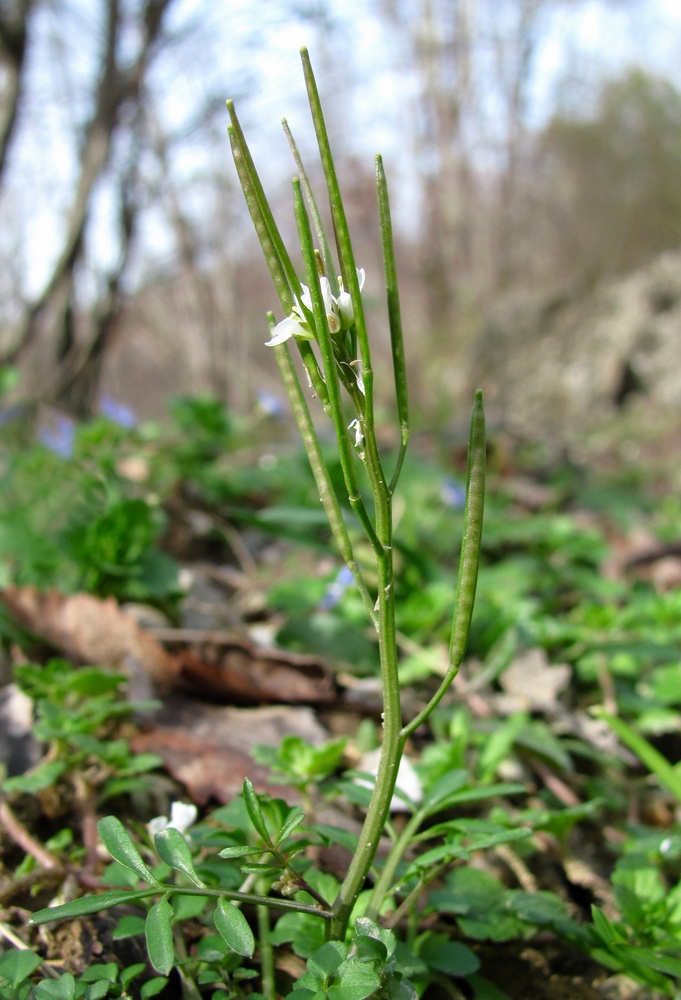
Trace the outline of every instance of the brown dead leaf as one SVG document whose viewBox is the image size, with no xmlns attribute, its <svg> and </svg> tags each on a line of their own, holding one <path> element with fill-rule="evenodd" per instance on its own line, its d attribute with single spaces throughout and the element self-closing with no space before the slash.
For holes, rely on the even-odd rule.
<svg viewBox="0 0 681 1000">
<path fill-rule="evenodd" d="M 165 691 L 179 686 L 195 695 L 240 703 L 299 703 L 328 704 L 335 699 L 334 678 L 320 659 L 277 650 L 264 650 L 252 643 L 225 633 L 164 629 L 154 630 L 172 649 L 167 652 L 157 638 L 140 627 L 132 616 L 120 608 L 113 598 L 102 600 L 86 594 L 64 595 L 54 590 L 42 592 L 33 587 L 8 587 L 0 591 L 0 600 L 16 622 L 76 664 L 94 664 L 122 670 L 135 679 L 146 676 L 158 689 Z"/>
<path fill-rule="evenodd" d="M 74 663 L 82 665 L 91 664 L 122 670 L 128 673 L 146 673 L 152 682 L 164 689 L 175 684 L 178 666 L 156 639 L 139 627 L 133 618 L 121 609 L 113 598 L 103 600 L 87 594 L 65 595 L 55 590 L 42 592 L 33 587 L 9 587 L 0 590 L 0 600 L 14 620 L 22 627 L 38 637 Z"/>
<path fill-rule="evenodd" d="M 169 773 L 185 786 L 193 801 L 202 806 L 212 799 L 226 804 L 240 791 L 245 777 L 249 777 L 258 790 L 281 796 L 283 787 L 267 783 L 268 769 L 254 763 L 250 753 L 255 743 L 278 746 L 284 736 L 294 733 L 316 746 L 329 737 L 326 730 L 318 723 L 312 710 L 303 707 L 275 706 L 249 709 L 210 705 L 173 696 L 165 703 L 159 722 L 150 729 L 132 737 L 131 746 L 135 752 L 151 752 L 160 754 Z"/>
<path fill-rule="evenodd" d="M 512 712 L 522 710 L 555 711 L 559 694 L 568 686 L 572 673 L 570 666 L 563 664 L 549 664 L 545 651 L 539 647 L 528 650 L 513 661 L 500 677 L 500 683 L 505 695 L 498 699 L 497 710 Z"/>
<path fill-rule="evenodd" d="M 324 662 L 314 657 L 290 653 L 282 650 L 264 649 L 253 643 L 226 633 L 206 633 L 203 641 L 193 643 L 177 650 L 176 655 L 180 682 L 191 692 L 204 697 L 212 697 L 241 704 L 266 703 L 294 703 L 325 704 L 333 702 L 336 696 L 333 678 Z M 165 636 L 172 636 L 172 632 L 165 632 Z"/>
</svg>

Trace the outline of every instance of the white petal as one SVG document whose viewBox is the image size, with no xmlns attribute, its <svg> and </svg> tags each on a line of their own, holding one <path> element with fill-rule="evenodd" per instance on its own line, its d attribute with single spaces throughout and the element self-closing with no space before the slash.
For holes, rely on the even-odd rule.
<svg viewBox="0 0 681 1000">
<path fill-rule="evenodd" d="M 272 338 L 264 344 L 267 346 L 276 346 L 282 344 L 295 335 L 300 335 L 299 332 L 303 329 L 299 320 L 292 316 L 290 316 L 285 319 L 276 325 Z"/>
<path fill-rule="evenodd" d="M 365 281 L 365 268 L 356 268 L 360 292 L 363 289 Z"/>
<path fill-rule="evenodd" d="M 324 275 L 320 279 L 320 286 L 325 307 L 325 312 L 330 313 L 333 311 L 334 299 L 332 295 L 329 281 Z"/>
<path fill-rule="evenodd" d="M 348 430 L 352 430 L 354 427 L 355 435 L 355 447 L 359 448 L 363 440 L 364 436 L 359 420 L 356 417 L 348 426 Z"/>
<path fill-rule="evenodd" d="M 310 311 L 312 311 L 312 301 L 310 291 L 307 285 L 301 283 L 301 287 L 303 291 L 300 297 L 299 301 Z"/>
<path fill-rule="evenodd" d="M 171 806 L 170 822 L 168 823 L 168 827 L 172 827 L 183 833 L 186 830 L 194 823 L 198 815 L 198 811 L 195 805 L 181 802 L 173 802 Z"/>
<path fill-rule="evenodd" d="M 152 838 L 158 833 L 166 829 L 169 824 L 168 818 L 164 816 L 158 816 L 149 821 L 147 825 L 147 829 Z"/>
<path fill-rule="evenodd" d="M 354 311 L 350 294 L 347 292 L 343 291 L 339 294 L 337 302 L 343 328 L 347 329 L 354 323 Z"/>
</svg>

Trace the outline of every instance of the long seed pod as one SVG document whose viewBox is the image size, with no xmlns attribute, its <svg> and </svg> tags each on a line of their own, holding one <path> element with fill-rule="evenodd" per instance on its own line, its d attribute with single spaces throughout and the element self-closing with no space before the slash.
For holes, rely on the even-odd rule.
<svg viewBox="0 0 681 1000">
<path fill-rule="evenodd" d="M 476 391 L 471 420 L 468 455 L 467 486 L 462 543 L 455 610 L 450 643 L 449 659 L 450 671 L 457 672 L 465 653 L 470 627 L 477 583 L 484 509 L 486 465 L 486 440 L 484 411 L 481 391 Z"/>
<path fill-rule="evenodd" d="M 456 600 L 450 643 L 448 671 L 437 691 L 422 711 L 401 729 L 402 743 L 427 719 L 438 704 L 455 678 L 465 653 L 471 623 L 478 573 L 484 508 L 486 453 L 485 419 L 481 391 L 476 391 L 471 418 L 468 457 L 467 488 L 461 553 Z"/>
</svg>

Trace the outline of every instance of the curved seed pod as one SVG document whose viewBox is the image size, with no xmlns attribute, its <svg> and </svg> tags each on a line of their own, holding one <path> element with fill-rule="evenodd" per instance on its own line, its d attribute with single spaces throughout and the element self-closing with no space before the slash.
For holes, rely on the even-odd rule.
<svg viewBox="0 0 681 1000">
<path fill-rule="evenodd" d="M 455 610 L 450 642 L 449 669 L 455 672 L 463 659 L 468 639 L 477 584 L 484 506 L 486 459 L 486 444 L 485 421 L 481 391 L 476 391 L 471 420 L 468 456 L 467 485 L 463 534 Z"/>
</svg>

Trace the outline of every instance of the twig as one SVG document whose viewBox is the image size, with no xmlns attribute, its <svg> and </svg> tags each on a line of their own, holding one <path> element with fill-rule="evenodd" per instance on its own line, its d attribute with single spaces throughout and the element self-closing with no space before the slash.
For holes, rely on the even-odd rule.
<svg viewBox="0 0 681 1000">
<path fill-rule="evenodd" d="M 44 869 L 62 869 L 62 865 L 58 858 L 46 849 L 37 839 L 32 836 L 15 815 L 5 800 L 0 800 L 0 822 L 10 836 L 26 853 L 31 855 Z"/>
</svg>

